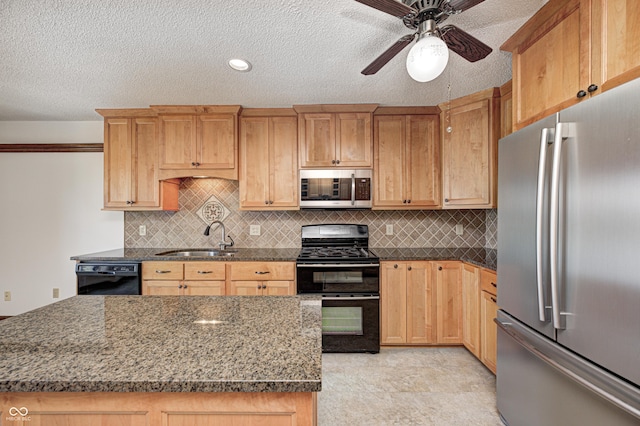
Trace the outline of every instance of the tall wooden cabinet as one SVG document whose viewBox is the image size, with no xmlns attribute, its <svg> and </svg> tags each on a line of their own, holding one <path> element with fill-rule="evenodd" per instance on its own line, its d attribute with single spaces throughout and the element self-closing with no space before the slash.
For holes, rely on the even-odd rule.
<svg viewBox="0 0 640 426">
<path fill-rule="evenodd" d="M 640 76 L 640 6 L 636 0 L 550 0 L 511 37 L 500 48 L 512 53 L 513 79 L 513 115 L 514 131 L 531 123 L 580 101 Z"/>
<path fill-rule="evenodd" d="M 297 116 L 292 109 L 244 109 L 240 121 L 240 170 L 239 189 L 240 197 L 239 204 L 241 210 L 294 210 L 299 207 L 297 124 Z"/>
<path fill-rule="evenodd" d="M 114 110 L 100 109 L 96 111 L 104 117 L 104 210 L 178 210 L 178 181 L 159 181 L 158 170 L 158 119 L 156 113 L 147 109 L 126 109 Z"/>
<path fill-rule="evenodd" d="M 206 176 L 230 179 L 238 179 L 238 115 L 241 107 L 236 105 L 222 106 L 163 106 L 157 105 L 150 107 L 158 113 L 160 126 L 159 143 L 159 165 L 161 178 L 197 176 Z"/>
<path fill-rule="evenodd" d="M 386 261 L 381 263 L 380 269 L 381 275 L 380 289 L 381 305 L 381 344 L 385 345 L 428 344 L 434 343 L 434 323 L 435 319 L 434 302 L 431 281 L 431 262 L 425 261 Z"/>
<path fill-rule="evenodd" d="M 377 104 L 361 104 L 359 105 L 297 105 L 293 107 L 298 114 L 298 135 L 300 168 L 327 168 L 332 167 L 355 168 L 372 168 L 372 113 L 377 108 Z"/>
<path fill-rule="evenodd" d="M 440 206 L 440 146 L 438 109 L 434 107 L 383 107 L 377 109 L 374 118 L 374 192 L 373 205 L 374 209 L 432 209 Z"/>
<path fill-rule="evenodd" d="M 500 96 L 498 88 L 492 88 L 439 105 L 441 110 L 442 160 L 443 208 L 495 208 L 497 204 L 497 143 L 500 132 Z"/>
</svg>

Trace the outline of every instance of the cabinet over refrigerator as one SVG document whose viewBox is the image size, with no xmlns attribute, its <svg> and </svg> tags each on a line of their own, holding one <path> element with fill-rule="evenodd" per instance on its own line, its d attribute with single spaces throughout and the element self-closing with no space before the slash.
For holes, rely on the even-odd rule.
<svg viewBox="0 0 640 426">
<path fill-rule="evenodd" d="M 606 92 L 531 125 L 499 141 L 498 273 L 499 287 L 497 384 L 498 410 L 508 425 L 640 425 L 640 277 L 637 266 L 640 236 L 640 83 L 640 79 Z"/>
</svg>

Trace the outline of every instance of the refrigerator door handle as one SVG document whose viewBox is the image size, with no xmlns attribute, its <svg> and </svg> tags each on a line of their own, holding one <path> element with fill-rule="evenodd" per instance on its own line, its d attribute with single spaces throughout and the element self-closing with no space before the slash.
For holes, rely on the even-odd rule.
<svg viewBox="0 0 640 426">
<path fill-rule="evenodd" d="M 559 196 L 561 157 L 563 142 L 563 132 L 565 123 L 560 122 L 556 124 L 554 143 L 551 187 L 550 212 L 550 269 L 552 316 L 554 329 L 564 329 L 560 314 L 558 280 L 558 237 L 559 205 Z"/>
<path fill-rule="evenodd" d="M 544 207 L 544 195 L 546 171 L 547 150 L 547 146 L 553 143 L 553 139 L 554 129 L 547 128 L 543 128 L 541 132 L 538 171 L 536 199 L 536 274 L 538 301 L 539 320 L 546 323 L 546 310 L 544 292 L 543 259 L 543 229 Z"/>
</svg>

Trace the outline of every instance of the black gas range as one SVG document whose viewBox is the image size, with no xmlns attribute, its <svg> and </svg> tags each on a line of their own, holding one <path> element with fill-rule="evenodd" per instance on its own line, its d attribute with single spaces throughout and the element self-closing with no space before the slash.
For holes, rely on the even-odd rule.
<svg viewBox="0 0 640 426">
<path fill-rule="evenodd" d="M 302 248 L 297 260 L 297 290 L 299 294 L 322 294 L 323 332 L 323 352 L 379 352 L 379 258 L 368 247 L 369 234 L 367 225 L 340 224 L 304 225 L 301 232 Z"/>
</svg>

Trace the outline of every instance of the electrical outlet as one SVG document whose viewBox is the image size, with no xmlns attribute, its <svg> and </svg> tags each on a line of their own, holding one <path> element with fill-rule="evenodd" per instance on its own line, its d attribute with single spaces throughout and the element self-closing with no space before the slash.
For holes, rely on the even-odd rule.
<svg viewBox="0 0 640 426">
<path fill-rule="evenodd" d="M 394 233 L 393 224 L 387 224 L 386 227 L 386 235 L 393 235 Z"/>
<path fill-rule="evenodd" d="M 259 225 L 250 225 L 250 235 L 254 236 L 258 236 L 261 235 L 261 226 Z"/>
<path fill-rule="evenodd" d="M 139 228 L 139 236 L 146 236 L 146 226 L 144 225 L 140 225 Z"/>
<path fill-rule="evenodd" d="M 53 298 L 59 298 L 60 296 L 60 292 L 59 288 L 53 288 Z"/>
<path fill-rule="evenodd" d="M 11 301 L 11 292 L 9 291 L 5 291 L 4 294 L 4 301 L 8 302 Z"/>
<path fill-rule="evenodd" d="M 464 229 L 462 224 L 456 224 L 455 229 L 455 230 L 456 235 L 460 235 L 459 236 L 463 234 Z"/>
</svg>

